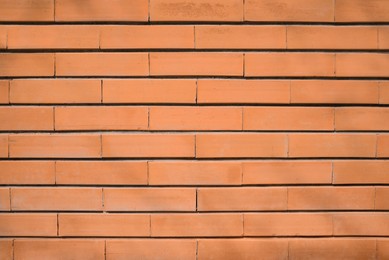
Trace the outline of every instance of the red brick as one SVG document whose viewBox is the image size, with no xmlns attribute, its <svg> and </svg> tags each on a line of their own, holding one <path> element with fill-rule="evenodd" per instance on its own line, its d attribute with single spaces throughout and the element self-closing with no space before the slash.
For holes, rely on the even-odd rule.
<svg viewBox="0 0 389 260">
<path fill-rule="evenodd" d="M 376 213 L 342 213 L 334 214 L 333 218 L 334 226 L 334 235 L 337 236 L 388 236 L 389 232 L 389 213 Z"/>
<path fill-rule="evenodd" d="M 389 76 L 388 68 L 389 66 L 389 54 L 369 53 L 336 53 L 336 76 L 341 77 L 385 77 Z"/>
<path fill-rule="evenodd" d="M 125 0 L 117 0 L 113 1 L 107 0 L 85 0 L 81 3 L 77 0 L 55 0 L 55 20 L 58 21 L 148 21 L 148 0 L 133 0 L 129 1 Z"/>
<path fill-rule="evenodd" d="M 10 203 L 11 199 L 10 198 L 10 189 L 8 188 L 0 188 L 0 211 L 10 211 Z"/>
<path fill-rule="evenodd" d="M 249 133 L 245 134 L 196 134 L 196 157 L 201 158 L 235 158 L 247 157 L 251 158 L 258 157 L 286 157 L 286 148 L 287 150 L 286 136 L 282 134 L 254 134 Z"/>
<path fill-rule="evenodd" d="M 148 63 L 148 53 L 56 53 L 56 75 L 61 76 L 148 76 L 149 72 Z"/>
<path fill-rule="evenodd" d="M 378 27 L 378 36 L 379 34 L 378 43 L 378 48 L 381 49 L 389 49 L 389 27 L 385 27 L 387 26 L 383 27 Z"/>
<path fill-rule="evenodd" d="M 127 161 L 56 161 L 56 183 L 59 184 L 92 185 L 143 185 L 147 184 L 147 162 Z"/>
<path fill-rule="evenodd" d="M 8 139 L 9 139 L 8 135 L 0 135 L 0 158 L 7 157 L 8 157 L 9 153 L 9 143 Z"/>
<path fill-rule="evenodd" d="M 0 27 L 0 49 L 6 49 L 7 47 L 7 33 L 8 27 L 7 27 L 3 26 L 5 27 Z"/>
<path fill-rule="evenodd" d="M 53 113 L 53 107 L 0 107 L 0 130 L 4 131 L 7 130 L 19 130 L 17 131 L 26 130 L 54 130 Z"/>
<path fill-rule="evenodd" d="M 2 213 L 0 216 L 0 236 L 57 236 L 57 214 L 26 214 L 6 213 Z"/>
<path fill-rule="evenodd" d="M 104 209 L 107 211 L 196 211 L 196 190 L 192 188 L 182 189 L 184 188 L 134 188 L 132 189 L 104 188 Z"/>
<path fill-rule="evenodd" d="M 389 104 L 389 82 L 380 82 L 379 85 L 379 103 L 382 104 Z"/>
<path fill-rule="evenodd" d="M 376 108 L 354 107 L 349 108 L 335 108 L 335 126 L 336 130 L 361 130 L 365 131 L 370 130 L 389 130 L 389 108 Z"/>
<path fill-rule="evenodd" d="M 377 259 L 388 259 L 389 257 L 389 240 L 377 240 Z"/>
<path fill-rule="evenodd" d="M 9 77 L 16 76 L 54 76 L 54 54 L 50 53 L 0 53 L 0 67 L 2 68 L 0 72 L 0 76 L 5 76 Z"/>
<path fill-rule="evenodd" d="M 241 185 L 241 164 L 237 162 L 228 162 L 206 161 L 207 162 L 193 161 L 186 162 L 178 161 L 153 161 L 149 163 L 149 184 L 152 185 Z"/>
<path fill-rule="evenodd" d="M 242 236 L 243 232 L 243 216 L 240 214 L 169 214 L 165 215 L 161 214 L 151 215 L 151 236 L 154 237 L 227 237 Z"/>
<path fill-rule="evenodd" d="M 367 161 L 336 161 L 333 163 L 334 169 L 334 181 L 333 179 L 334 184 L 389 184 L 389 175 L 386 173 L 389 172 L 389 161 L 376 161 L 378 160 L 371 161 Z"/>
<path fill-rule="evenodd" d="M 252 211 L 281 210 L 286 210 L 287 206 L 287 188 L 271 188 L 257 187 L 253 188 L 202 188 L 198 189 L 198 202 L 197 211 Z"/>
<path fill-rule="evenodd" d="M 375 209 L 382 210 L 389 210 L 389 188 L 385 187 L 376 187 L 375 204 Z"/>
<path fill-rule="evenodd" d="M 381 135 L 381 134 L 377 136 L 377 157 L 389 157 L 389 135 Z"/>
<path fill-rule="evenodd" d="M 374 209 L 374 202 L 375 192 L 374 188 L 366 187 L 288 187 L 288 210 L 357 210 L 357 209 L 361 210 Z"/>
<path fill-rule="evenodd" d="M 16 1 L 12 0 L 1 0 L 0 3 L 1 8 L 0 13 L 0 21 L 4 21 L 8 22 L 15 21 L 54 21 L 54 2 L 51 0 L 20 0 Z"/>
<path fill-rule="evenodd" d="M 256 162 L 243 162 L 243 184 L 330 184 L 332 181 L 332 166 L 330 162 L 326 161 L 269 161 L 260 161 Z"/>
<path fill-rule="evenodd" d="M 296 77 L 326 77 L 335 75 L 335 64 L 334 54 L 328 53 L 280 53 L 275 52 L 271 53 L 245 53 L 245 76 L 265 76 L 269 77 L 272 76 L 279 77 L 283 76 Z"/>
<path fill-rule="evenodd" d="M 1 80 L 0 81 L 0 104 L 8 104 L 9 102 L 9 95 L 10 97 L 9 90 L 9 81 Z"/>
<path fill-rule="evenodd" d="M 163 75 L 170 76 L 243 76 L 243 54 L 239 53 L 218 53 L 214 52 L 212 53 L 208 52 L 186 53 L 162 52 L 164 53 L 150 53 L 150 75 L 157 76 Z"/>
<path fill-rule="evenodd" d="M 150 107 L 150 130 L 242 130 L 242 109 L 238 107 L 178 107 L 171 106 L 167 107 Z"/>
<path fill-rule="evenodd" d="M 289 103 L 290 97 L 290 92 L 289 81 L 280 81 L 258 80 L 198 80 L 198 92 L 197 103 L 231 103 L 235 104 L 248 103 L 258 104 L 265 103 Z"/>
<path fill-rule="evenodd" d="M 0 240 L 0 259 L 5 260 L 13 260 L 13 240 L 2 240 L 4 239 Z"/>
<path fill-rule="evenodd" d="M 51 239 L 42 239 L 38 240 L 26 239 L 22 239 L 14 241 L 14 255 L 15 259 L 85 259 L 89 259 L 104 260 L 104 250 L 105 244 L 103 240 L 91 240 L 69 239 L 65 240 Z"/>
<path fill-rule="evenodd" d="M 371 0 L 367 1 L 363 0 L 337 0 L 335 3 L 335 21 L 338 22 L 385 22 L 389 21 L 389 4 L 387 1 L 377 0 Z"/>
<path fill-rule="evenodd" d="M 55 169 L 54 162 L 48 161 L 0 161 L 0 184 L 7 184 L 11 185 L 14 184 L 18 185 L 29 184 L 55 184 Z"/>
<path fill-rule="evenodd" d="M 211 1 L 207 0 L 186 0 L 182 1 L 178 0 L 150 0 L 150 20 L 153 21 L 243 21 L 243 2 L 239 0 L 215 0 Z"/>
</svg>

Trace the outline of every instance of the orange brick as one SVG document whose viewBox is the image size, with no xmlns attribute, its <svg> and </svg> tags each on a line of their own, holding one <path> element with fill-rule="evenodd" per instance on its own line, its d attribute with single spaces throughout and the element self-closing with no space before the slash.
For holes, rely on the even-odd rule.
<svg viewBox="0 0 389 260">
<path fill-rule="evenodd" d="M 363 0 L 337 0 L 335 3 L 335 21 L 338 22 L 385 22 L 389 21 L 389 4 L 387 1 L 377 0 L 371 0 L 367 1 Z"/>
<path fill-rule="evenodd" d="M 13 211 L 38 210 L 46 210 L 50 211 L 57 210 L 66 210 L 75 211 L 80 210 L 85 211 L 102 210 L 102 188 L 62 188 L 58 187 L 52 188 L 39 188 L 36 187 L 32 188 L 11 188 L 11 206 Z"/>
<path fill-rule="evenodd" d="M 274 240 L 256 239 L 248 239 L 206 239 L 198 241 L 198 259 L 205 260 L 231 260 L 240 259 L 253 260 L 258 259 L 259 256 L 264 259 L 288 259 L 288 241 L 281 239 Z"/>
<path fill-rule="evenodd" d="M 227 237 L 242 236 L 243 232 L 243 218 L 241 214 L 166 214 L 156 214 L 151 216 L 151 236 L 154 237 Z"/>
<path fill-rule="evenodd" d="M 380 213 L 376 212 L 374 213 L 342 213 L 334 214 L 333 218 L 334 228 L 334 235 L 337 236 L 388 236 L 389 232 L 389 213 Z"/>
<path fill-rule="evenodd" d="M 388 210 L 389 208 L 389 188 L 383 187 L 376 187 L 375 204 L 375 209 L 382 210 Z"/>
<path fill-rule="evenodd" d="M 38 26 L 11 26 L 8 30 L 8 49 L 80 49 L 82 48 L 99 49 L 99 28 L 96 26 L 89 26 L 57 25 L 51 26 L 40 25 Z"/>
<path fill-rule="evenodd" d="M 15 21 L 54 21 L 54 2 L 51 0 L 20 0 L 16 1 L 12 0 L 1 0 L 0 3 L 1 8 L 0 13 L 0 21 L 4 21 L 8 22 Z"/>
<path fill-rule="evenodd" d="M 288 210 L 355 210 L 359 209 L 361 210 L 374 209 L 374 202 L 375 192 L 374 188 L 354 187 L 288 187 Z"/>
<path fill-rule="evenodd" d="M 381 49 L 389 49 L 389 27 L 385 27 L 387 26 L 383 27 L 378 27 L 378 36 L 379 34 L 378 43 L 378 48 Z"/>
<path fill-rule="evenodd" d="M 57 236 L 57 214 L 26 214 L 6 213 L 2 213 L 0 216 L 0 236 Z"/>
<path fill-rule="evenodd" d="M 106 259 L 111 260 L 142 259 L 147 260 L 158 259 L 162 260 L 181 259 L 196 259 L 196 240 L 162 239 L 134 239 L 130 240 L 106 240 Z"/>
<path fill-rule="evenodd" d="M 7 260 L 12 260 L 14 259 L 13 248 L 13 240 L 10 240 L 6 239 L 8 240 L 0 240 L 0 259 Z"/>
<path fill-rule="evenodd" d="M 2 68 L 0 72 L 0 76 L 5 76 L 9 77 L 16 76 L 54 76 L 54 54 L 50 53 L 0 53 L 0 67 Z"/>
<path fill-rule="evenodd" d="M 104 249 L 105 245 L 103 240 L 90 240 L 68 239 L 64 240 L 54 239 L 42 239 L 38 240 L 24 239 L 15 240 L 14 245 L 14 255 L 15 259 L 58 259 L 62 258 L 66 259 L 92 259 L 101 260 L 105 259 L 104 256 Z"/>
<path fill-rule="evenodd" d="M 376 160 L 372 161 L 365 161 L 335 161 L 333 164 L 334 178 L 333 182 L 336 184 L 389 184 L 389 175 L 386 173 L 389 172 L 389 161 L 380 161 Z"/>
<path fill-rule="evenodd" d="M 150 75 L 156 76 L 160 75 L 173 76 L 177 75 L 184 76 L 243 76 L 243 54 L 239 53 L 212 53 L 208 52 L 186 53 L 175 53 L 171 52 L 169 53 L 163 52 L 165 53 L 150 53 Z"/>
<path fill-rule="evenodd" d="M 317 103 L 330 104 L 334 103 L 339 104 L 378 104 L 378 86 L 377 82 L 370 81 L 338 80 L 305 80 L 303 81 L 291 81 L 291 103 Z"/>
<path fill-rule="evenodd" d="M 257 187 L 253 188 L 202 188 L 198 189 L 198 202 L 197 211 L 245 211 L 286 210 L 287 206 L 287 188 L 271 188 Z"/>
<path fill-rule="evenodd" d="M 351 27 L 349 26 L 287 26 L 287 49 L 377 49 L 378 44 L 377 41 L 377 35 L 378 31 L 376 27 L 356 26 Z"/>
<path fill-rule="evenodd" d="M 35 79 L 33 80 L 12 80 L 10 83 L 10 103 L 16 104 L 21 103 L 25 104 L 29 103 L 34 104 L 73 103 L 101 103 L 101 80 L 86 80 L 66 79 L 44 80 Z"/>
<path fill-rule="evenodd" d="M 107 0 L 85 0 L 81 3 L 77 0 L 55 0 L 55 20 L 58 21 L 148 21 L 148 0 L 133 0 L 129 1 L 125 0 L 117 0 L 113 1 Z"/>
<path fill-rule="evenodd" d="M 74 158 L 92 158 L 101 157 L 101 150 L 100 135 L 73 135 L 55 134 L 57 135 L 43 134 L 39 135 L 33 134 L 22 134 L 18 135 L 9 135 L 9 151 L 10 157 L 16 158 L 21 157 L 28 157 L 35 158 L 44 157 L 57 158 L 61 157 Z"/>
<path fill-rule="evenodd" d="M 376 136 L 371 134 L 289 134 L 289 157 L 375 157 L 376 151 Z"/>
<path fill-rule="evenodd" d="M 389 240 L 377 240 L 377 259 L 385 259 L 389 258 Z"/>
<path fill-rule="evenodd" d="M 246 134 L 197 134 L 196 139 L 196 157 L 201 158 L 219 158 L 223 157 L 227 158 L 250 157 L 248 158 L 261 157 L 286 157 L 286 136 L 282 134 L 254 134 L 248 133 Z"/>
<path fill-rule="evenodd" d="M 332 236 L 332 214 L 287 213 L 262 213 L 260 214 L 244 214 L 244 235 L 248 236 Z"/>
<path fill-rule="evenodd" d="M 9 90 L 9 81 L 6 81 L 0 80 L 0 104 L 8 104 L 9 102 L 9 95 L 10 97 Z"/>
<path fill-rule="evenodd" d="M 377 138 L 377 157 L 389 157 L 389 135 L 378 135 Z"/>
<path fill-rule="evenodd" d="M 10 211 L 10 203 L 11 199 L 10 198 L 10 189 L 8 188 L 0 188 L 0 211 Z"/>
<path fill-rule="evenodd" d="M 288 107 L 245 107 L 243 110 L 243 130 L 334 130 L 334 110 L 331 108 L 326 108 Z"/>
<path fill-rule="evenodd" d="M 143 185 L 147 184 L 147 162 L 127 161 L 56 161 L 56 184 L 93 185 Z"/>
<path fill-rule="evenodd" d="M 148 63 L 148 53 L 56 53 L 56 75 L 61 76 L 148 76 L 149 72 Z"/>
<path fill-rule="evenodd" d="M 328 53 L 275 53 L 245 53 L 245 76 L 280 76 L 303 77 L 316 76 L 314 77 L 323 76 L 321 77 L 330 76 L 334 76 L 335 67 L 334 60 L 334 54 Z"/>
<path fill-rule="evenodd" d="M 152 188 L 154 189 L 146 188 L 123 189 L 111 188 L 104 188 L 104 209 L 107 211 L 196 211 L 196 190 L 191 188 L 184 189 L 182 188 Z"/>
<path fill-rule="evenodd" d="M 279 81 L 257 80 L 198 80 L 198 92 L 197 103 L 234 103 L 238 104 L 245 103 L 252 103 L 256 104 L 267 103 L 289 103 L 290 97 L 289 81 Z"/>
<path fill-rule="evenodd" d="M 287 21 L 296 22 L 332 22 L 334 19 L 334 8 L 332 0 L 296 0 L 292 1 L 286 0 L 247 0 L 245 3 L 245 10 L 244 17 L 246 21 L 278 21 L 283 22 Z"/>
<path fill-rule="evenodd" d="M 157 157 L 155 158 L 164 157 L 183 157 L 181 158 L 190 157 L 194 157 L 195 153 L 195 140 L 193 135 L 185 135 L 181 134 L 177 135 L 167 134 L 136 134 L 122 135 L 119 134 L 115 135 L 103 135 L 102 140 L 102 153 L 103 157 L 134 157 L 138 158 L 145 157 Z"/>
<path fill-rule="evenodd" d="M 125 80 L 121 79 L 119 80 L 103 80 L 103 103 L 196 103 L 196 80 L 168 79 L 137 79 Z"/>
<path fill-rule="evenodd" d="M 8 37 L 7 35 L 8 27 L 4 26 L 0 26 L 0 49 L 7 49 L 7 37 Z"/>
<path fill-rule="evenodd" d="M 388 68 L 389 66 L 389 54 L 369 53 L 336 53 L 336 76 L 341 77 L 385 77 L 389 76 Z"/>
<path fill-rule="evenodd" d="M 0 135 L 0 158 L 7 157 L 9 156 L 9 143 L 8 139 L 9 139 L 8 135 Z"/>
<path fill-rule="evenodd" d="M 379 103 L 382 104 L 389 104 L 389 82 L 380 82 L 379 85 L 379 92 L 380 90 L 379 97 Z"/>
<path fill-rule="evenodd" d="M 374 108 L 357 107 L 353 108 L 335 108 L 335 126 L 336 130 L 373 130 L 389 130 L 389 108 Z"/>
<path fill-rule="evenodd" d="M 140 49 L 156 49 L 160 48 L 175 49 L 187 49 L 194 48 L 194 26 L 170 26 L 172 25 L 164 26 L 157 25 L 137 26 L 132 25 L 130 26 L 105 26 L 101 28 L 101 40 L 100 44 L 102 49 L 119 49 L 123 48 Z"/>
<path fill-rule="evenodd" d="M 243 184 L 330 184 L 332 181 L 332 166 L 330 162 L 324 161 L 269 161 L 271 162 L 263 161 L 256 162 L 243 162 Z"/>
<path fill-rule="evenodd" d="M 72 237 L 76 236 L 89 237 L 119 237 L 124 236 L 128 237 L 132 236 L 143 237 L 150 235 L 150 215 L 134 214 L 59 214 L 59 236 L 68 236 Z"/>
<path fill-rule="evenodd" d="M 153 161 L 149 163 L 149 184 L 152 185 L 241 185 L 241 164 L 237 162 L 226 162 L 208 161 L 204 162 L 196 161 L 185 162 L 179 161 Z"/>
<path fill-rule="evenodd" d="M 375 259 L 376 249 L 376 244 L 375 240 L 371 239 L 342 239 L 294 239 L 289 241 L 289 259 L 309 260 L 313 257 L 317 259 Z"/>
<path fill-rule="evenodd" d="M 0 107 L 0 130 L 54 130 L 53 113 L 53 107 Z"/>
<path fill-rule="evenodd" d="M 242 109 L 237 107 L 178 107 L 171 106 L 167 107 L 150 107 L 150 130 L 242 130 Z"/>
<path fill-rule="evenodd" d="M 150 20 L 153 21 L 243 21 L 243 2 L 239 0 L 215 0 L 211 1 L 207 0 L 186 0 L 182 1 L 178 0 L 150 0 Z"/>
<path fill-rule="evenodd" d="M 18 185 L 29 184 L 41 184 L 39 185 L 48 184 L 55 184 L 55 165 L 53 161 L 0 161 L 0 184 L 7 184 L 11 185 L 14 184 Z"/>
<path fill-rule="evenodd" d="M 207 26 L 208 25 L 203 26 L 195 26 L 196 37 L 195 41 L 197 49 L 218 49 L 222 48 L 229 49 L 286 49 L 286 27 L 282 26 L 237 26 L 225 25 L 221 26 L 217 25 Z"/>
</svg>

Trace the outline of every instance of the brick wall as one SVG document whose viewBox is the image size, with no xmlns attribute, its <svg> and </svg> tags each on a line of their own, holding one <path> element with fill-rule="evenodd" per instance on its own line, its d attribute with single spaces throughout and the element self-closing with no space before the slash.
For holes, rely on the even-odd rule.
<svg viewBox="0 0 389 260">
<path fill-rule="evenodd" d="M 389 0 L 39 0 L 0 0 L 0 259 L 303 259 L 389 259 L 389 53 Z"/>
</svg>

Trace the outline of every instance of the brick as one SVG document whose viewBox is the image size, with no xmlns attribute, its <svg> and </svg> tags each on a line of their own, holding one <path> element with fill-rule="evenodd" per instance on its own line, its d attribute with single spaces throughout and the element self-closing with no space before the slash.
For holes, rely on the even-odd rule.
<svg viewBox="0 0 389 260">
<path fill-rule="evenodd" d="M 379 103 L 382 104 L 389 104 L 389 82 L 380 82 L 379 85 Z"/>
<path fill-rule="evenodd" d="M 194 27 L 182 25 L 178 26 L 150 25 L 140 26 L 132 25 L 130 26 L 105 26 L 101 28 L 101 36 L 100 47 L 103 49 L 121 49 L 125 48 L 136 49 L 156 49 L 160 48 L 173 49 L 194 49 Z"/>
<path fill-rule="evenodd" d="M 376 108 L 354 107 L 349 108 L 335 108 L 335 126 L 336 130 L 360 130 L 364 131 L 373 130 L 389 130 L 389 108 Z"/>
<path fill-rule="evenodd" d="M 375 259 L 375 252 L 376 244 L 375 240 L 371 239 L 356 239 L 343 238 L 339 239 L 295 239 L 289 241 L 289 259 L 297 259 L 306 260 L 314 258 L 319 259 Z"/>
<path fill-rule="evenodd" d="M 13 260 L 13 240 L 2 240 L 4 239 L 0 240 L 0 259 L 7 260 Z"/>
<path fill-rule="evenodd" d="M 54 76 L 54 54 L 50 53 L 0 53 L 0 67 L 2 68 L 0 72 L 0 76 L 12 77 L 23 76 Z"/>
<path fill-rule="evenodd" d="M 278 210 L 286 210 L 287 206 L 287 188 L 273 188 L 257 187 L 253 188 L 202 188 L 198 189 L 198 195 L 197 211 L 255 211 Z"/>
<path fill-rule="evenodd" d="M 283 76 L 298 77 L 323 77 L 334 76 L 335 69 L 334 54 L 328 53 L 275 53 L 245 53 L 245 76 L 251 77 L 254 76 L 264 76 L 268 77 L 272 76 L 279 77 Z"/>
<path fill-rule="evenodd" d="M 183 158 L 194 157 L 195 153 L 195 140 L 193 135 L 189 135 L 181 134 L 177 135 L 167 134 L 135 134 L 123 135 L 117 134 L 115 135 L 103 135 L 102 140 L 102 153 L 103 157 L 132 157 L 137 158 L 148 157 L 159 158 L 166 157 Z"/>
<path fill-rule="evenodd" d="M 55 0 L 55 20 L 58 21 L 148 21 L 148 0 L 134 0 L 130 1 L 124 0 L 118 0 L 114 1 L 106 0 L 85 0 L 80 6 L 80 2 L 76 0 Z"/>
<path fill-rule="evenodd" d="M 352 26 L 354 27 L 346 26 L 287 26 L 287 49 L 355 49 L 377 49 L 378 44 L 377 41 L 377 35 L 378 31 L 376 27 L 368 26 Z M 357 41 L 354 39 L 360 39 Z"/>
<path fill-rule="evenodd" d="M 195 26 L 196 37 L 195 41 L 196 49 L 218 49 L 222 48 L 229 49 L 286 49 L 286 27 L 282 26 L 255 26 L 221 25 L 214 25 L 210 26 L 206 25 Z"/>
<path fill-rule="evenodd" d="M 245 8 L 244 17 L 246 21 L 278 21 L 283 22 L 287 21 L 292 22 L 333 22 L 334 18 L 334 8 L 332 0 L 296 0 L 292 1 L 286 0 L 247 0 L 245 3 Z"/>
<path fill-rule="evenodd" d="M 383 187 L 376 187 L 375 204 L 375 209 L 382 210 L 388 210 L 389 208 L 389 188 Z"/>
<path fill-rule="evenodd" d="M 389 184 L 389 175 L 386 173 L 389 172 L 389 161 L 373 160 L 375 161 L 367 161 L 336 161 L 333 163 L 334 179 L 334 184 Z"/>
<path fill-rule="evenodd" d="M 286 157 L 286 136 L 282 134 L 255 134 L 248 133 L 244 134 L 196 134 L 196 157 L 201 158 L 238 158 L 247 157 L 251 158 L 258 157 Z"/>
<path fill-rule="evenodd" d="M 128 215 L 130 214 L 59 214 L 59 236 L 69 237 L 75 237 L 79 236 L 84 237 L 121 237 L 123 236 L 128 237 L 132 236 L 141 237 L 145 237 L 150 235 L 150 219 L 149 215 L 134 214 Z"/>
<path fill-rule="evenodd" d="M 237 107 L 178 107 L 171 106 L 167 107 L 150 107 L 150 130 L 242 130 L 242 109 Z"/>
<path fill-rule="evenodd" d="M 4 131 L 17 130 L 19 131 L 24 130 L 54 130 L 53 113 L 53 107 L 0 107 L 0 130 Z"/>
<path fill-rule="evenodd" d="M 242 236 L 243 232 L 243 218 L 241 214 L 169 214 L 165 215 L 161 214 L 153 214 L 151 217 L 151 236 L 154 237 L 229 237 Z"/>
<path fill-rule="evenodd" d="M 55 184 L 55 166 L 54 162 L 50 161 L 0 161 L 0 184 L 4 185 L 5 184 L 11 185 L 16 184 L 16 185 L 31 184 Z"/>
<path fill-rule="evenodd" d="M 265 161 L 260 161 L 256 162 L 243 162 L 243 184 L 261 184 L 265 185 L 274 184 L 331 184 L 332 180 L 332 166 L 330 162 L 324 161 L 273 161 L 269 162 Z"/>
<path fill-rule="evenodd" d="M 289 134 L 289 157 L 375 157 L 376 151 L 376 136 L 371 134 Z"/>
<path fill-rule="evenodd" d="M 339 77 L 385 77 L 389 76 L 389 73 L 387 69 L 389 66 L 389 54 L 367 53 L 336 53 L 336 76 Z"/>
<path fill-rule="evenodd" d="M 374 188 L 356 187 L 288 187 L 288 210 L 357 210 L 357 209 L 361 210 L 374 209 L 375 192 Z"/>
<path fill-rule="evenodd" d="M 29 210 L 50 211 L 58 210 L 63 211 L 75 211 L 79 210 L 86 211 L 93 211 L 102 210 L 102 188 L 67 188 L 69 187 L 62 188 L 58 187 L 52 188 L 35 187 L 33 188 L 11 188 L 11 206 L 13 211 L 25 211 Z"/>
<path fill-rule="evenodd" d="M 3 26 L 5 27 L 0 27 L 0 49 L 7 49 L 7 37 L 8 37 L 7 35 L 8 27 Z"/>
<path fill-rule="evenodd" d="M 289 103 L 290 97 L 289 81 L 251 80 L 198 80 L 198 92 L 197 103 L 229 103 L 233 104 L 250 103 L 256 104 L 269 103 Z"/>
<path fill-rule="evenodd" d="M 187 0 L 183 1 L 177 0 L 150 0 L 150 20 L 153 21 L 243 21 L 243 2 L 239 0 L 215 0 L 211 1 L 205 0 Z"/>
<path fill-rule="evenodd" d="M 340 0 L 335 2 L 335 21 L 338 22 L 385 22 L 389 21 L 389 5 L 387 1 L 377 0 L 370 0 L 367 2 L 363 0 Z"/>
<path fill-rule="evenodd" d="M 9 102 L 9 83 L 10 85 L 9 81 L 6 81 L 0 80 L 0 104 L 8 104 Z"/>
<path fill-rule="evenodd" d="M 20 0 L 16 1 L 12 0 L 1 0 L 0 3 L 1 8 L 0 13 L 0 21 L 12 22 L 21 21 L 54 21 L 54 2 L 51 0 Z"/>
<path fill-rule="evenodd" d="M 84 48 L 95 49 L 99 49 L 99 28 L 96 26 L 70 25 L 40 25 L 38 26 L 11 26 L 8 30 L 8 49 L 80 49 Z"/>
<path fill-rule="evenodd" d="M 98 106 L 72 107 L 66 106 L 68 107 L 55 107 L 55 129 L 58 130 L 144 130 L 148 128 L 148 107 L 114 107 Z"/>
<path fill-rule="evenodd" d="M 148 53 L 56 53 L 56 75 L 61 76 L 148 76 L 149 72 L 148 63 Z"/>
<path fill-rule="evenodd" d="M 334 228 L 334 235 L 337 236 L 388 236 L 389 232 L 389 214 L 385 213 L 342 213 L 334 214 L 333 218 Z"/>
<path fill-rule="evenodd" d="M 378 86 L 377 82 L 370 81 L 340 80 L 300 80 L 298 81 L 291 81 L 291 103 L 295 103 L 308 104 L 313 103 L 334 104 L 332 103 L 341 104 L 378 104 Z"/>
<path fill-rule="evenodd" d="M 243 130 L 334 130 L 334 109 L 330 108 L 318 107 L 314 108 L 302 107 L 245 107 L 243 110 Z"/>
<path fill-rule="evenodd" d="M 57 236 L 57 214 L 30 214 L 2 213 L 0 216 L 0 236 Z"/>
<path fill-rule="evenodd" d="M 377 240 L 377 259 L 385 259 L 389 258 L 389 240 Z"/>
<path fill-rule="evenodd" d="M 265 259 L 288 259 L 288 241 L 281 239 L 274 240 L 258 239 L 246 239 L 206 239 L 198 241 L 198 259 L 205 260 L 229 260 L 240 259 L 253 260 L 258 259 L 259 256 Z"/>
<path fill-rule="evenodd" d="M 107 211 L 196 211 L 196 190 L 191 188 L 184 189 L 182 188 L 135 188 L 131 189 L 129 188 L 124 189 L 110 188 L 104 188 L 104 209 Z"/>
<path fill-rule="evenodd" d="M 130 240 L 106 240 L 106 259 L 109 260 L 115 259 L 115 260 L 138 259 L 150 260 L 155 259 L 165 260 L 178 259 L 196 259 L 196 240 L 163 239 L 155 239 L 151 240 L 141 239 L 134 239 Z"/>
<path fill-rule="evenodd" d="M 14 255 L 15 259 L 61 259 L 59 258 L 68 259 L 89 259 L 104 260 L 104 252 L 105 242 L 102 240 L 91 240 L 69 239 L 64 240 L 54 239 L 42 239 L 38 240 L 24 239 L 15 240 L 14 245 Z"/>
<path fill-rule="evenodd" d="M 377 157 L 389 157 L 389 135 L 378 135 L 377 138 Z"/>
<path fill-rule="evenodd" d="M 0 188 L 0 211 L 10 211 L 10 203 L 11 199 L 10 198 L 10 189 L 8 188 Z"/>
<path fill-rule="evenodd" d="M 157 76 L 163 75 L 170 76 L 243 76 L 243 54 L 239 53 L 213 53 L 207 52 L 185 53 L 175 53 L 171 52 L 169 53 L 166 52 L 162 53 L 150 53 L 150 75 Z"/>
<path fill-rule="evenodd" d="M 103 80 L 103 103 L 196 103 L 196 80 L 168 79 L 136 79 L 126 80 L 121 79 L 119 80 Z"/>
<path fill-rule="evenodd" d="M 385 27 L 387 26 L 383 27 L 378 27 L 378 34 L 379 38 L 378 39 L 378 48 L 381 49 L 389 49 L 389 27 Z"/>
<path fill-rule="evenodd" d="M 208 161 L 204 162 L 194 161 L 185 162 L 179 161 L 171 161 L 167 162 L 163 161 L 151 161 L 149 164 L 149 184 L 152 185 L 241 185 L 241 164 L 237 162 L 226 162 Z"/>
<path fill-rule="evenodd" d="M 10 103 L 17 104 L 59 104 L 64 103 L 68 104 L 87 103 L 101 103 L 101 80 L 56 79 L 52 80 L 47 79 L 43 80 L 35 79 L 33 80 L 12 80 L 10 83 Z"/>
<path fill-rule="evenodd" d="M 79 135 L 73 135 L 57 134 L 53 135 L 49 134 L 42 134 L 38 135 L 34 134 L 16 134 L 9 136 L 9 155 L 13 158 L 27 157 L 34 158 L 44 157 L 57 158 L 63 157 L 70 158 L 96 158 L 101 157 L 101 150 L 100 135 L 91 135 L 87 134 Z"/>
<path fill-rule="evenodd" d="M 247 236 L 332 236 L 332 215 L 328 214 L 314 213 L 316 214 L 304 213 L 262 213 L 260 214 L 244 214 L 244 235 Z"/>
<path fill-rule="evenodd" d="M 8 157 L 9 155 L 9 143 L 8 139 L 9 139 L 8 135 L 0 135 L 0 158 Z"/>
<path fill-rule="evenodd" d="M 127 161 L 56 161 L 56 184 L 93 185 L 147 185 L 147 162 Z"/>
</svg>

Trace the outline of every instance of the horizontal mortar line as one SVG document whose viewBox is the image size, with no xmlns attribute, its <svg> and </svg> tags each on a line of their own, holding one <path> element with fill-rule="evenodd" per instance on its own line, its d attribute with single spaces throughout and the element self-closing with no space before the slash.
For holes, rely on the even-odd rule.
<svg viewBox="0 0 389 260">
<path fill-rule="evenodd" d="M 349 214 L 360 213 L 375 213 L 380 214 L 385 213 L 389 213 L 389 210 L 367 209 L 357 209 L 353 210 L 347 209 L 329 209 L 301 210 L 302 209 L 290 210 L 292 209 L 284 210 L 246 210 L 238 209 L 240 210 L 198 211 L 195 210 L 191 211 L 182 211 L 174 210 L 167 211 L 159 210 L 139 211 L 135 211 L 103 210 L 22 210 L 0 211 L 0 215 L 6 213 L 12 215 L 24 214 L 28 213 L 35 214 L 40 214 L 44 213 L 51 214 L 55 213 L 58 214 L 70 214 L 76 216 L 79 214 L 88 214 L 104 216 L 109 215 L 116 215 L 114 214 L 123 215 L 159 215 L 167 215 L 174 214 L 187 215 L 216 214 L 214 215 L 222 214 L 226 214 L 237 215 L 257 213 L 260 214 L 281 213 L 288 214 L 292 215 L 296 213 L 328 214 L 351 213 Z"/>
<path fill-rule="evenodd" d="M 366 108 L 370 107 L 375 108 L 384 108 L 389 107 L 389 104 L 379 104 L 371 103 L 373 104 L 359 103 L 340 104 L 326 103 L 312 103 L 308 104 L 302 103 L 237 103 L 46 103 L 42 104 L 34 103 L 5 103 L 0 105 L 0 107 L 46 107 L 50 108 L 55 107 L 206 107 L 237 108 L 264 107 L 312 107 L 335 108 L 340 108 L 361 107 Z"/>
<path fill-rule="evenodd" d="M 311 160 L 318 161 L 325 160 L 323 161 L 336 160 L 357 160 L 364 161 L 370 160 L 379 161 L 388 160 L 389 157 L 242 157 L 225 157 L 221 158 L 217 157 L 197 158 L 193 157 L 93 157 L 89 158 L 77 157 L 78 158 L 57 157 L 2 157 L 0 161 L 46 161 L 50 160 L 73 161 L 139 161 L 143 160 L 154 161 L 158 160 L 161 161 L 179 161 L 177 160 L 184 161 L 296 161 Z"/>
</svg>

